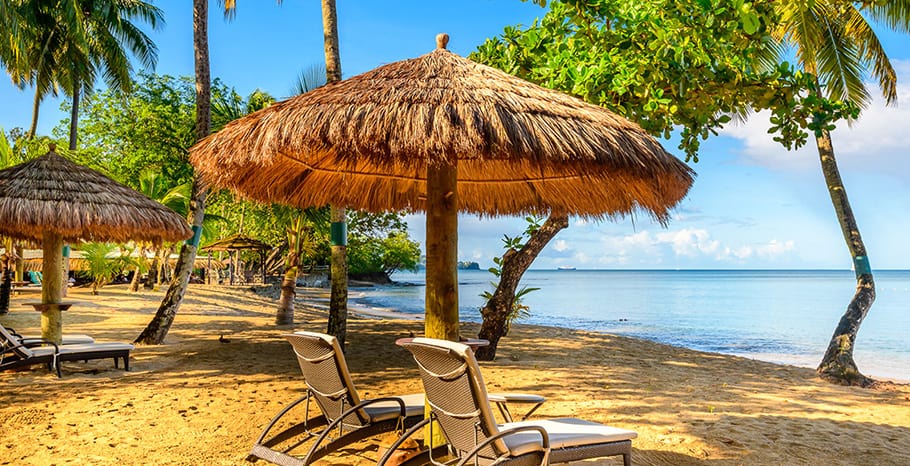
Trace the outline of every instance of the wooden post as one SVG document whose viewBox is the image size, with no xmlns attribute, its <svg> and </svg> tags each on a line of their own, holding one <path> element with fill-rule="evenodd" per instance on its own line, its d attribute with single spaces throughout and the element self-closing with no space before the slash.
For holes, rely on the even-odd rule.
<svg viewBox="0 0 910 466">
<path fill-rule="evenodd" d="M 427 337 L 455 341 L 459 340 L 459 323 L 457 277 L 457 163 L 453 157 L 449 164 L 435 166 L 431 165 L 427 167 L 426 244 L 427 263 L 426 274 L 426 300 L 425 333 Z"/>
<path fill-rule="evenodd" d="M 62 300 L 62 286 L 63 256 L 62 252 L 63 242 L 62 237 L 54 232 L 46 231 L 43 237 L 43 261 L 42 304 L 59 304 Z M 62 313 L 58 306 L 52 306 L 42 312 L 41 319 L 42 337 L 59 345 L 62 341 Z"/>
</svg>

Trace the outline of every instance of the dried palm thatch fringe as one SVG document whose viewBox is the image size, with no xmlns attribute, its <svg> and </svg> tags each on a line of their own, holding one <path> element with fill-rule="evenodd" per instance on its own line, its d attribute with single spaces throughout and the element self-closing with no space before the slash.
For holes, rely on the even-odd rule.
<svg viewBox="0 0 910 466">
<path fill-rule="evenodd" d="M 443 45 L 427 55 L 382 66 L 366 73 L 297 96 L 237 120 L 192 147 L 190 159 L 207 182 L 259 201 L 278 201 L 302 207 L 332 204 L 375 211 L 391 209 L 424 211 L 427 165 L 457 162 L 459 210 L 488 215 L 561 212 L 587 217 L 611 217 L 642 209 L 665 222 L 670 208 L 686 195 L 695 174 L 636 124 L 577 98 L 550 90 L 450 53 Z"/>
<path fill-rule="evenodd" d="M 240 250 L 250 249 L 259 250 L 271 250 L 272 246 L 261 241 L 237 234 L 223 238 L 208 245 L 200 249 L 203 251 L 217 251 Z"/>
<path fill-rule="evenodd" d="M 131 240 L 146 241 L 158 244 L 165 241 L 176 241 L 190 237 L 191 232 L 185 219 L 161 204 L 124 185 L 117 182 L 96 171 L 72 162 L 56 154 L 53 149 L 45 155 L 28 162 L 0 171 L 0 235 L 35 240 L 40 244 L 45 232 L 55 232 L 67 241 L 105 241 L 126 242 Z"/>
</svg>

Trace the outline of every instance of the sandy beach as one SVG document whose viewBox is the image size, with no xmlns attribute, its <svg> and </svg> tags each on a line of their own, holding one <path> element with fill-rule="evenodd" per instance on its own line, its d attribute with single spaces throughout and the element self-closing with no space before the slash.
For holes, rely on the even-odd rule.
<svg viewBox="0 0 910 466">
<path fill-rule="evenodd" d="M 872 390 L 835 386 L 820 381 L 812 370 L 678 348 L 635 339 L 556 328 L 515 325 L 511 335 L 501 342 L 496 362 L 481 363 L 489 390 L 538 393 L 548 398 L 537 417 L 574 416 L 635 430 L 633 462 L 639 465 L 910 465 L 910 386 L 886 384 Z M 278 328 L 273 324 L 276 301 L 245 289 L 192 285 L 164 346 L 139 346 L 133 353 L 130 372 L 114 369 L 111 360 L 64 363 L 62 380 L 40 366 L 24 371 L 0 373 L 0 464 L 29 465 L 193 465 L 198 464 L 241 465 L 260 430 L 280 408 L 303 393 L 303 384 L 290 347 L 279 335 L 295 329 L 325 331 L 327 291 L 301 289 L 294 326 Z M 422 332 L 422 321 L 354 315 L 349 319 L 347 358 L 360 392 L 367 397 L 421 391 L 414 362 L 393 340 Z M 162 292 L 129 293 L 124 286 L 106 286 L 94 297 L 85 289 L 72 289 L 68 300 L 77 303 L 64 317 L 64 333 L 87 333 L 99 341 L 132 341 L 147 324 L 162 299 Z M 39 333 L 39 314 L 22 303 L 36 300 L 36 295 L 14 296 L 10 314 L 0 316 L 0 323 L 25 333 Z M 377 443 L 368 442 L 329 458 L 321 464 L 370 464 L 375 460 Z M 582 463 L 603 465 L 622 464 L 615 458 Z M 464 325 L 463 335 L 476 336 L 476 325 Z"/>
</svg>

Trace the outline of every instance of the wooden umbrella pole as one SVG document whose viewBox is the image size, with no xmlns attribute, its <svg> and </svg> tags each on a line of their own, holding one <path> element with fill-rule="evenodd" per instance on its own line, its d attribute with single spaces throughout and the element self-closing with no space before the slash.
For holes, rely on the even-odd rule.
<svg viewBox="0 0 910 466">
<path fill-rule="evenodd" d="M 457 283 L 457 163 L 453 157 L 450 164 L 435 166 L 431 165 L 427 167 L 426 242 L 427 265 L 426 272 L 426 300 L 425 333 L 427 337 L 455 341 L 459 339 L 458 292 Z"/>
<path fill-rule="evenodd" d="M 63 242 L 62 236 L 53 232 L 45 231 L 43 237 L 43 255 L 42 304 L 58 304 L 62 302 Z M 41 312 L 41 319 L 42 337 L 59 345 L 62 341 L 62 314 L 59 306 L 48 306 Z"/>
</svg>

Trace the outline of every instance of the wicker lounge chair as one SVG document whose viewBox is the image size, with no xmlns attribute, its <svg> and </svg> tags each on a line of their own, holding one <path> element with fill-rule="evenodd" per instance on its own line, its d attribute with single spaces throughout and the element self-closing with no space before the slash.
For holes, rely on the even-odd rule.
<svg viewBox="0 0 910 466">
<path fill-rule="evenodd" d="M 0 326 L 0 366 L 0 370 L 4 370 L 41 364 L 45 364 L 49 370 L 55 370 L 58 377 L 62 377 L 60 362 L 67 361 L 85 361 L 99 359 L 113 358 L 115 368 L 119 367 L 119 360 L 123 361 L 124 370 L 129 371 L 129 355 L 134 346 L 130 344 L 120 343 L 95 343 L 64 345 L 57 345 L 53 343 L 47 343 L 40 346 L 33 346 L 24 342 Z"/>
<path fill-rule="evenodd" d="M 256 442 L 247 459 L 251 461 L 262 459 L 285 466 L 301 466 L 309 464 L 344 446 L 382 433 L 405 429 L 421 420 L 424 413 L 424 395 L 420 394 L 361 400 L 350 376 L 344 356 L 336 339 L 328 335 L 306 332 L 283 335 L 293 347 L 307 387 L 306 395 L 296 400 L 279 412 L 266 427 Z M 288 420 L 284 417 L 302 402 L 305 408 L 304 421 L 297 423 Z M 314 401 L 321 415 L 309 417 L 309 402 Z M 288 427 L 274 434 L 270 433 L 279 423 Z M 302 452 L 305 445 L 309 445 L 308 450 L 304 456 L 294 456 L 295 450 Z"/>
<path fill-rule="evenodd" d="M 455 457 L 444 464 L 478 464 L 513 465 L 563 463 L 585 459 L 621 455 L 626 466 L 631 465 L 631 440 L 638 436 L 635 432 L 573 418 L 561 418 L 496 424 L 480 370 L 472 351 L 466 345 L 448 341 L 423 338 L 398 343 L 411 352 L 418 364 L 429 404 L 432 411 L 431 418 L 437 420 L 450 445 L 449 453 Z M 405 433 L 403 439 L 420 428 L 419 424 Z M 380 465 L 384 465 L 385 457 L 380 460 Z"/>
<path fill-rule="evenodd" d="M 423 420 L 425 411 L 425 397 L 423 393 L 405 395 L 364 401 L 359 397 L 337 339 L 324 333 L 302 332 L 283 335 L 293 347 L 307 387 L 307 393 L 284 408 L 273 418 L 260 435 L 247 459 L 251 461 L 262 459 L 285 466 L 302 466 L 312 463 L 323 456 L 347 445 L 379 434 L 396 430 L 401 431 Z M 525 417 L 546 400 L 542 397 L 523 394 L 492 394 L 504 417 L 510 418 L 507 403 L 524 403 L 532 407 Z M 305 412 L 302 422 L 289 421 L 290 414 L 299 404 L 304 404 Z M 310 401 L 314 402 L 321 414 L 311 418 L 309 414 Z M 308 443 L 310 448 L 303 456 L 295 456 L 295 450 L 301 454 Z M 276 433 L 271 433 L 279 424 L 284 428 Z M 416 456 L 412 461 L 420 463 Z"/>
</svg>

